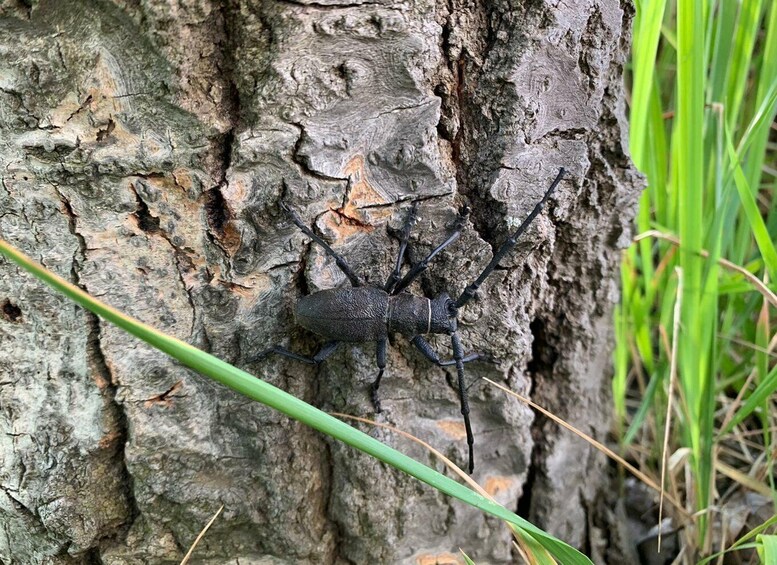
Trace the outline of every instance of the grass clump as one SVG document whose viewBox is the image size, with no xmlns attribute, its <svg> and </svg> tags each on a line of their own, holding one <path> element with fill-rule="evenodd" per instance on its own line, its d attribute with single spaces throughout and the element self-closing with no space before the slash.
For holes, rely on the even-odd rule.
<svg viewBox="0 0 777 565">
<path fill-rule="evenodd" d="M 777 267 L 775 178 L 777 89 L 777 3 L 754 0 L 735 2 L 727 0 L 637 0 L 631 67 L 630 147 L 635 164 L 646 175 L 647 187 L 641 199 L 635 243 L 624 253 L 622 272 L 622 301 L 616 311 L 616 372 L 613 384 L 619 438 L 624 450 L 646 473 L 654 475 L 674 497 L 682 499 L 692 519 L 673 516 L 682 533 L 682 562 L 693 563 L 732 545 L 759 525 L 748 525 L 735 533 L 727 528 L 726 503 L 747 493 L 760 495 L 773 507 L 777 498 L 774 473 L 775 437 L 774 393 L 777 388 L 777 335 L 775 328 Z"/>
</svg>

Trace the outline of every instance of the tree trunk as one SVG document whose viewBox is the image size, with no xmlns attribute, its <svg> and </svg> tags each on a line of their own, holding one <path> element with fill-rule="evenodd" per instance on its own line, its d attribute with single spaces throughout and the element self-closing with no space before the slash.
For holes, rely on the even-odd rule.
<svg viewBox="0 0 777 565">
<path fill-rule="evenodd" d="M 417 260 L 441 241 L 464 205 L 472 209 L 463 237 L 438 257 L 414 293 L 457 295 L 477 275 L 509 231 L 529 213 L 562 165 L 569 171 L 547 208 L 461 316 L 464 347 L 500 359 L 500 365 L 468 363 L 467 378 L 488 377 L 524 393 L 600 439 L 608 429 L 612 305 L 616 299 L 619 250 L 629 239 L 639 182 L 627 156 L 622 71 L 632 11 L 626 0 L 446 2 L 135 0 L 2 0 L 0 4 L 0 235 L 109 304 L 214 354 L 326 410 L 374 417 L 431 443 L 463 466 L 467 459 L 453 370 L 431 366 L 403 336 L 393 339 L 380 395 L 384 412 L 375 417 L 367 391 L 376 374 L 374 344 L 343 347 L 318 368 L 277 357 L 251 363 L 254 354 L 276 343 L 308 355 L 323 342 L 293 323 L 292 305 L 303 294 L 348 283 L 332 261 L 293 226 L 278 206 L 283 199 L 374 285 L 384 283 L 399 249 L 395 234 L 412 202 L 418 202 L 419 218 L 410 240 L 410 260 Z M 69 303 L 3 260 L 0 266 L 0 560 L 4 563 L 108 564 L 177 563 L 216 509 L 225 507 L 195 553 L 200 563 L 427 563 L 457 558 L 459 546 L 482 564 L 511 561 L 510 535 L 503 524 L 196 374 Z M 477 478 L 497 499 L 567 541 L 599 556 L 604 543 L 593 512 L 603 481 L 604 461 L 590 447 L 479 380 L 470 387 Z M 443 467 L 426 450 L 382 428 L 365 430 L 428 464 Z M 447 358 L 451 352 L 443 335 L 431 343 Z"/>
</svg>

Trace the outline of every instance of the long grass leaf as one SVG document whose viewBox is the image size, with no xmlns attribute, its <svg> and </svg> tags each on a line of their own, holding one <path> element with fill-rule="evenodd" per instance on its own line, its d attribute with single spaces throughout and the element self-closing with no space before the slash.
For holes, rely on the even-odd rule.
<svg viewBox="0 0 777 565">
<path fill-rule="evenodd" d="M 752 234 L 755 239 L 764 261 L 771 281 L 777 280 L 777 252 L 749 185 L 741 167 L 739 157 L 734 147 L 729 129 L 726 128 L 726 137 L 728 156 L 734 168 L 734 180 L 744 212 L 749 222 Z"/>
</svg>

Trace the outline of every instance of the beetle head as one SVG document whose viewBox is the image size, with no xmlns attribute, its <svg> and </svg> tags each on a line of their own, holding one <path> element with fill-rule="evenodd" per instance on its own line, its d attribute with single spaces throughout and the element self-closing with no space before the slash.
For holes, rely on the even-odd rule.
<svg viewBox="0 0 777 565">
<path fill-rule="evenodd" d="M 431 333 L 441 334 L 444 333 L 448 334 L 456 330 L 457 326 L 457 318 L 458 312 L 454 302 L 447 293 L 444 292 L 431 300 L 431 316 L 430 329 Z"/>
</svg>

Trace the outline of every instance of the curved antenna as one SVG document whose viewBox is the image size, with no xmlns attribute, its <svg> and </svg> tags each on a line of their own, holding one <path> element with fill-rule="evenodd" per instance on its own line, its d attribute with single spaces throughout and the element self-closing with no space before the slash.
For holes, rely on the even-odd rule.
<svg viewBox="0 0 777 565">
<path fill-rule="evenodd" d="M 344 258 L 334 251 L 321 237 L 316 234 L 306 225 L 302 221 L 298 214 L 285 202 L 281 200 L 280 206 L 289 216 L 294 224 L 306 235 L 311 238 L 314 242 L 318 244 L 334 259 L 337 266 L 346 276 L 354 287 L 364 286 L 364 284 L 360 277 L 355 273 L 347 263 Z"/>
<path fill-rule="evenodd" d="M 494 270 L 498 264 L 515 246 L 519 238 L 540 212 L 552 193 L 563 178 L 566 172 L 563 166 L 554 180 L 540 201 L 517 229 L 502 245 L 494 255 L 492 259 L 475 281 L 467 286 L 454 305 L 458 308 L 464 305 L 474 296 L 478 289 L 485 280 Z"/>
</svg>

